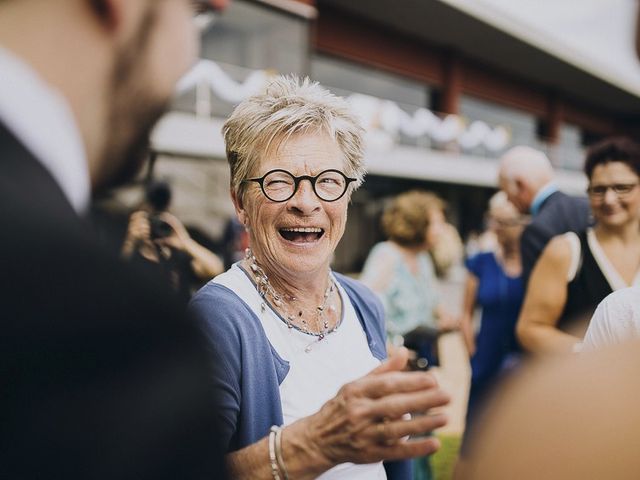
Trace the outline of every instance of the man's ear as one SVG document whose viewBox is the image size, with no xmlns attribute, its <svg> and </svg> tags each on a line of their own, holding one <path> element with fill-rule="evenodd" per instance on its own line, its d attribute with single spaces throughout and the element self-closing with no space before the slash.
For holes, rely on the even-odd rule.
<svg viewBox="0 0 640 480">
<path fill-rule="evenodd" d="M 123 22 L 123 10 L 125 7 L 123 0 L 87 0 L 92 10 L 95 14 L 98 20 L 107 30 L 111 31 L 117 28 Z"/>
<path fill-rule="evenodd" d="M 513 181 L 515 185 L 518 192 L 522 192 L 526 190 L 527 188 L 527 184 L 525 180 L 519 177 L 515 177 Z"/>
<path fill-rule="evenodd" d="M 235 190 L 231 188 L 230 192 L 232 200 L 238 219 L 243 225 L 247 226 L 247 222 L 248 220 L 246 211 L 244 210 L 242 198 L 241 196 L 237 194 Z"/>
</svg>

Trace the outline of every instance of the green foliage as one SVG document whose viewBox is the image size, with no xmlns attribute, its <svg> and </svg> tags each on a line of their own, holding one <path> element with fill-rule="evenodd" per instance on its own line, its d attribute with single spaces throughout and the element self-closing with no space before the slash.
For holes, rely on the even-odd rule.
<svg viewBox="0 0 640 480">
<path fill-rule="evenodd" d="M 437 435 L 437 436 L 441 443 L 441 447 L 438 452 L 431 456 L 431 464 L 434 474 L 435 480 L 449 480 L 453 478 L 454 469 L 460 447 L 461 439 L 460 435 Z"/>
</svg>

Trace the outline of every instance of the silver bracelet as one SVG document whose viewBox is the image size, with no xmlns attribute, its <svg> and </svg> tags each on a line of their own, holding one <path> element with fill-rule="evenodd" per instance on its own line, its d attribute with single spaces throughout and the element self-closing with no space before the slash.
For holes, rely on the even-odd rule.
<svg viewBox="0 0 640 480">
<path fill-rule="evenodd" d="M 280 472 L 276 455 L 276 438 L 279 427 L 273 425 L 270 430 L 268 441 L 269 451 L 269 457 L 271 469 L 273 480 L 280 480 Z"/>
<path fill-rule="evenodd" d="M 276 457 L 279 467 L 283 474 L 285 480 L 289 480 L 288 472 L 287 472 L 283 456 L 282 447 L 282 437 L 283 427 L 276 427 L 275 443 L 276 447 L 275 449 Z"/>
</svg>

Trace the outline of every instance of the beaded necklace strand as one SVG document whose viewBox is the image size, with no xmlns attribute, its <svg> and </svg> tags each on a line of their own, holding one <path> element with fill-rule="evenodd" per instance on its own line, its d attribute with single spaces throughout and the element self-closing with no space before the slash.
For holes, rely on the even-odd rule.
<svg viewBox="0 0 640 480">
<path fill-rule="evenodd" d="M 295 328 L 304 333 L 318 338 L 305 348 L 306 353 L 310 351 L 313 344 L 324 339 L 328 335 L 334 332 L 339 328 L 340 321 L 333 328 L 329 328 L 329 320 L 326 315 L 327 310 L 336 310 L 333 304 L 329 305 L 329 300 L 335 290 L 335 284 L 331 275 L 327 273 L 327 287 L 324 293 L 322 304 L 315 308 L 315 330 L 311 329 L 307 321 L 303 316 L 303 310 L 294 307 L 298 299 L 292 295 L 279 293 L 271 284 L 268 277 L 263 269 L 258 263 L 251 249 L 246 248 L 245 258 L 254 277 L 257 290 L 263 301 L 260 308 L 263 314 L 266 310 L 266 303 L 270 304 L 274 310 L 278 312 L 290 329 Z M 296 323 L 296 316 L 290 312 L 292 308 L 296 310 L 300 323 Z"/>
</svg>

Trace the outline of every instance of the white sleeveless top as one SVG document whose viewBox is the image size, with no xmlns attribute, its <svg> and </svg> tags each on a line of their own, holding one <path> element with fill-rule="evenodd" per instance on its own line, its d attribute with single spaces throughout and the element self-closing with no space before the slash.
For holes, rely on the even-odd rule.
<svg viewBox="0 0 640 480">
<path fill-rule="evenodd" d="M 284 319 L 267 304 L 262 309 L 263 301 L 247 274 L 236 264 L 226 272 L 216 277 L 213 281 L 230 289 L 248 305 L 260 320 L 269 342 L 283 359 L 289 362 L 289 372 L 279 387 L 282 406 L 284 425 L 290 424 L 301 418 L 316 413 L 324 403 L 334 397 L 343 385 L 363 376 L 380 364 L 370 351 L 365 333 L 346 292 L 334 277 L 343 307 L 341 323 L 336 331 L 328 335 L 322 340 L 293 328 L 289 328 Z M 323 480 L 378 480 L 387 478 L 381 461 L 375 464 L 357 465 L 350 463 L 339 464 L 317 478 Z"/>
</svg>

